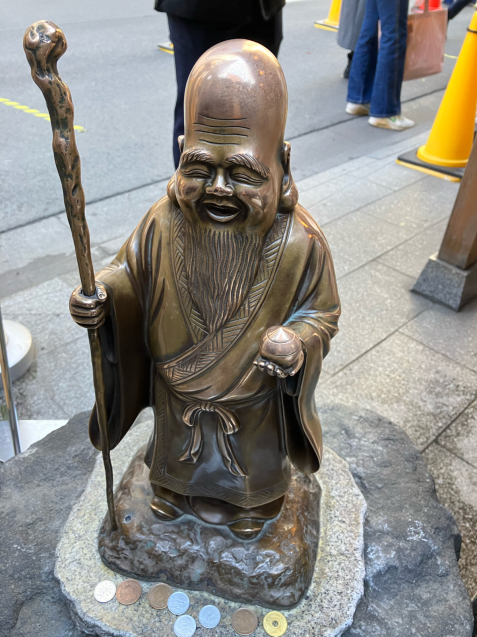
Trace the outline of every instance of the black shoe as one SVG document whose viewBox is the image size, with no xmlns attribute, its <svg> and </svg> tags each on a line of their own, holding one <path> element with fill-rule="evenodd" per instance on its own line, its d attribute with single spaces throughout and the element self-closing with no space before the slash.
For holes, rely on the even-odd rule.
<svg viewBox="0 0 477 637">
<path fill-rule="evenodd" d="M 343 76 L 345 79 L 349 79 L 349 75 L 352 61 L 354 52 L 352 51 L 348 53 L 348 63 L 344 71 Z"/>
</svg>

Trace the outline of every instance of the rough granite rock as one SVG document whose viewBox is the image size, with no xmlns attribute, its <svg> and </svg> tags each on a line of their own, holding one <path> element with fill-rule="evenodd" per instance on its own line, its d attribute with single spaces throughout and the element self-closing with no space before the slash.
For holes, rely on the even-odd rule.
<svg viewBox="0 0 477 637">
<path fill-rule="evenodd" d="M 355 609 L 362 596 L 365 569 L 363 553 L 364 545 L 363 533 L 366 503 L 349 470 L 347 463 L 325 446 L 323 464 L 317 477 L 321 493 L 318 556 L 310 588 L 295 609 L 282 610 L 288 622 L 287 637 L 339 637 L 351 625 Z M 98 604 L 91 593 L 98 581 L 111 578 L 117 585 L 125 579 L 109 569 L 101 560 L 97 549 L 98 533 L 106 512 L 104 496 L 104 470 L 99 460 L 82 497 L 70 515 L 58 546 L 55 573 L 72 608 L 72 613 L 79 627 L 103 637 L 164 637 L 171 635 L 174 618 L 169 611 L 158 612 L 151 609 L 145 596 L 151 585 L 140 578 L 144 594 L 132 607 L 122 606 L 114 599 L 108 603 Z M 213 570 L 215 559 L 223 570 L 225 585 L 231 585 L 227 573 L 232 565 L 249 565 L 254 573 L 257 556 L 260 561 L 258 571 L 268 571 L 261 583 L 264 589 L 276 569 L 285 582 L 289 581 L 288 568 L 275 548 L 258 554 L 253 541 L 244 543 L 218 528 L 195 521 L 187 528 L 181 526 L 188 523 L 185 517 L 180 524 L 160 525 L 160 537 L 150 535 L 148 528 L 139 554 L 134 557 L 135 563 L 148 562 L 147 551 L 156 552 L 158 539 L 170 561 L 177 564 L 178 578 L 184 570 L 186 583 L 191 585 L 190 576 L 203 581 L 203 572 Z M 219 608 L 223 619 L 214 631 L 215 637 L 230 637 L 230 618 L 243 602 L 229 601 L 211 593 L 211 586 L 199 591 L 187 590 L 190 601 L 189 614 L 197 620 L 202 605 L 213 604 Z M 150 436 L 152 422 L 136 427 L 111 455 L 117 478 L 127 470 L 136 451 Z M 131 517 L 132 532 L 140 536 L 142 523 L 135 507 L 121 513 Z M 267 609 L 256 604 L 260 601 L 256 593 L 256 599 L 247 598 L 248 606 L 255 611 L 261 624 Z M 294 512 L 288 512 L 282 520 L 285 526 L 291 524 L 292 532 L 297 524 Z M 243 580 L 237 576 L 237 588 L 230 593 L 245 595 Z M 119 542 L 119 558 L 122 550 L 129 553 L 123 537 Z M 131 488 L 142 499 L 142 488 L 135 483 Z M 293 543 L 285 535 L 281 539 L 282 544 Z M 184 556 L 192 559 L 184 562 Z"/>
<path fill-rule="evenodd" d="M 470 600 L 459 574 L 456 557 L 460 539 L 452 514 L 438 504 L 433 484 L 417 451 L 407 436 L 399 427 L 370 411 L 357 414 L 344 406 L 320 406 L 325 443 L 348 462 L 356 481 L 367 501 L 368 511 L 365 526 L 366 571 L 365 592 L 345 637 L 471 637 L 473 620 Z M 53 576 L 55 546 L 60 532 L 70 513 L 72 504 L 82 493 L 97 456 L 87 439 L 87 413 L 75 417 L 66 427 L 54 432 L 26 453 L 0 467 L 0 559 L 3 585 L 0 589 L 0 637 L 87 637 L 85 632 L 76 632 L 66 615 L 66 603 Z"/>
<path fill-rule="evenodd" d="M 257 539 L 249 541 L 240 540 L 222 527 L 203 524 L 195 518 L 186 515 L 174 523 L 160 522 L 149 507 L 153 495 L 149 477 L 149 470 L 144 461 L 147 444 L 136 453 L 124 475 L 116 492 L 115 501 L 119 529 L 111 534 L 109 530 L 109 515 L 105 517 L 99 536 L 99 552 L 106 566 L 123 575 L 146 581 L 161 581 L 180 588 L 203 591 L 246 604 L 255 604 L 278 609 L 293 608 L 305 594 L 312 579 L 317 555 L 320 518 L 320 490 L 317 480 L 294 471 L 282 512 L 278 519 L 267 523 Z M 264 571 L 264 562 L 270 566 Z"/>
<path fill-rule="evenodd" d="M 69 615 L 60 587 L 53 574 L 55 549 L 60 535 L 72 507 L 81 495 L 95 463 L 98 453 L 89 443 L 87 429 L 87 413 L 76 415 L 66 426 L 54 432 L 22 454 L 0 466 L 0 561 L 2 573 L 0 591 L 0 637 L 78 637 Z"/>
</svg>

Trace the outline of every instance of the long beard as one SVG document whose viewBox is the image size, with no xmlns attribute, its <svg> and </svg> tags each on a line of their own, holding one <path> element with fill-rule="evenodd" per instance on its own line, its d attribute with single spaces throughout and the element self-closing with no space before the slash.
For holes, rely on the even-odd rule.
<svg viewBox="0 0 477 637">
<path fill-rule="evenodd" d="M 205 228 L 186 222 L 184 263 L 188 282 L 189 292 L 194 303 L 202 315 L 209 333 L 215 333 L 239 310 L 254 280 L 262 254 L 263 238 L 253 234 L 245 234 L 230 230 L 219 231 Z"/>
</svg>

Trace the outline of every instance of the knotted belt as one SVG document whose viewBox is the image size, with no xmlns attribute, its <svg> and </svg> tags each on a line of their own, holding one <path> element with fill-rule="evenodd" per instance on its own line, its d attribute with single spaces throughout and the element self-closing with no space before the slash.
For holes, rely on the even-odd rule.
<svg viewBox="0 0 477 637">
<path fill-rule="evenodd" d="M 227 437 L 237 432 L 240 426 L 236 416 L 232 411 L 220 405 L 217 405 L 211 402 L 197 402 L 189 405 L 184 409 L 183 418 L 184 423 L 192 428 L 187 448 L 179 458 L 180 462 L 196 463 L 200 455 L 203 444 L 203 439 L 200 424 L 200 414 L 203 412 L 211 412 L 216 413 L 218 417 L 217 432 L 217 441 L 224 463 L 229 471 L 234 475 L 239 476 L 247 476 L 236 457 Z"/>
</svg>

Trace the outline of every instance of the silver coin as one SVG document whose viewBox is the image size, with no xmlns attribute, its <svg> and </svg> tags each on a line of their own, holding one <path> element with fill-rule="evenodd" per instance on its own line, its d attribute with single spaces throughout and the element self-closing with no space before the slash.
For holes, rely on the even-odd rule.
<svg viewBox="0 0 477 637">
<path fill-rule="evenodd" d="M 108 580 L 104 580 L 97 585 L 94 590 L 94 596 L 96 600 L 101 603 L 105 603 L 111 601 L 115 596 L 116 590 L 116 586 L 113 582 Z"/>
<path fill-rule="evenodd" d="M 209 629 L 214 628 L 218 625 L 221 619 L 221 615 L 219 610 L 216 606 L 212 605 L 206 605 L 200 610 L 199 617 L 199 621 L 202 626 Z"/>
<path fill-rule="evenodd" d="M 189 607 L 190 603 L 188 596 L 182 592 L 175 592 L 168 598 L 167 605 L 169 609 L 173 614 L 177 615 L 181 615 L 187 611 Z"/>
<path fill-rule="evenodd" d="M 175 622 L 173 627 L 175 635 L 178 637 L 192 637 L 196 630 L 196 622 L 192 616 L 188 615 L 180 615 Z"/>
</svg>

